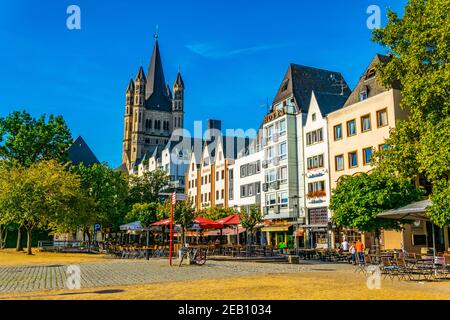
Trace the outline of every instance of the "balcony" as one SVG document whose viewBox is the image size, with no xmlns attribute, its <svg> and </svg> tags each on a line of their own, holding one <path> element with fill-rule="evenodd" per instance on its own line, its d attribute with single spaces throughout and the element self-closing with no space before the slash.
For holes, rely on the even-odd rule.
<svg viewBox="0 0 450 320">
<path fill-rule="evenodd" d="M 275 181 L 270 183 L 270 188 L 274 189 L 275 190 L 279 190 L 280 188 L 280 181 Z"/>
<path fill-rule="evenodd" d="M 310 199 L 316 199 L 326 197 L 326 191 L 312 191 L 314 192 L 310 192 L 307 194 L 307 198 Z"/>
</svg>

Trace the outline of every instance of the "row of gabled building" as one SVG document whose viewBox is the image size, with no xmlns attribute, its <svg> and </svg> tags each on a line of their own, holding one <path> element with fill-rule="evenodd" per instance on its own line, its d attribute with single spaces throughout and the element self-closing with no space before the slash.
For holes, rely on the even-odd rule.
<svg viewBox="0 0 450 320">
<path fill-rule="evenodd" d="M 340 229 L 333 225 L 329 205 L 333 190 L 342 176 L 372 171 L 372 156 L 375 151 L 385 147 L 385 140 L 398 120 L 406 118 L 406 112 L 400 108 L 401 93 L 398 83 L 393 83 L 388 89 L 377 82 L 376 67 L 379 63 L 385 63 L 391 58 L 377 54 L 363 73 L 355 89 L 351 91 L 341 73 L 293 64 L 289 66 L 268 113 L 261 122 L 253 137 L 223 135 L 221 120 L 208 120 L 205 135 L 193 138 L 181 130 L 185 124 L 176 125 L 169 123 L 165 128 L 170 134 L 170 139 L 161 139 L 150 124 L 146 130 L 140 130 L 139 122 L 151 121 L 159 111 L 157 104 L 148 109 L 154 112 L 132 118 L 135 125 L 131 131 L 125 133 L 123 170 L 133 174 L 142 175 L 147 171 L 164 170 L 171 177 L 171 187 L 185 194 L 197 211 L 212 207 L 233 208 L 239 211 L 255 205 L 260 207 L 264 218 L 264 223 L 258 234 L 260 242 L 275 245 L 283 242 L 292 247 L 325 248 L 334 247 L 345 238 L 349 241 L 360 239 L 367 243 L 371 242 L 370 235 L 354 230 Z M 158 50 L 154 50 L 146 82 L 159 83 L 159 91 L 163 91 L 164 78 Z M 159 140 L 153 147 L 141 152 L 142 157 L 130 159 L 127 154 L 130 149 L 130 136 L 137 141 L 155 138 Z M 382 241 L 385 247 L 399 247 L 399 233 L 384 231 Z M 127 102 L 126 124 L 136 108 Z M 428 234 L 424 223 L 413 231 L 419 235 Z M 147 99 L 158 93 L 156 87 Z M 185 111 L 181 102 L 180 113 Z M 176 83 L 181 82 L 179 74 Z M 184 84 L 175 88 L 184 88 Z"/>
</svg>

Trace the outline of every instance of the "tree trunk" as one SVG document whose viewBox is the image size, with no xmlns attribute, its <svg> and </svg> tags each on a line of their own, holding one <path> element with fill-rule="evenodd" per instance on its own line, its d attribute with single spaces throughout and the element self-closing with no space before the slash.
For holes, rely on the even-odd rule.
<svg viewBox="0 0 450 320">
<path fill-rule="evenodd" d="M 20 226 L 18 227 L 17 242 L 16 247 L 16 251 L 19 252 L 23 251 L 22 238 L 22 227 Z"/>
<path fill-rule="evenodd" d="M 187 234 L 186 226 L 183 226 L 183 247 L 185 246 L 187 239 L 187 237 L 186 232 Z"/>
<path fill-rule="evenodd" d="M 4 249 L 6 246 L 6 242 L 8 233 L 8 229 L 7 226 L 2 227 L 1 225 L 0 227 L 0 249 Z"/>
<path fill-rule="evenodd" d="M 31 229 L 27 229 L 27 253 L 28 255 L 32 255 L 32 231 Z"/>
</svg>

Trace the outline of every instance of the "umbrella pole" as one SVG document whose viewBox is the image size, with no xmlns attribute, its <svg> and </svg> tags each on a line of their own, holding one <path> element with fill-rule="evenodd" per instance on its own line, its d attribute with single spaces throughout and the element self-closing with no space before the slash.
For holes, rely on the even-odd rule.
<svg viewBox="0 0 450 320">
<path fill-rule="evenodd" d="M 436 257 L 436 253 L 435 238 L 435 227 L 433 221 L 432 223 L 432 232 L 433 248 L 433 264 L 434 262 Z"/>
</svg>

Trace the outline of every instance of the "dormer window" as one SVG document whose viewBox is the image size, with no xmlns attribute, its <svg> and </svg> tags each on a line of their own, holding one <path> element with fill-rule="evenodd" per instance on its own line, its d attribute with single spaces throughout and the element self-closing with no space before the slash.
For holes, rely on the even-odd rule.
<svg viewBox="0 0 450 320">
<path fill-rule="evenodd" d="M 365 78 L 366 81 L 371 79 L 375 77 L 376 75 L 376 70 L 373 68 L 371 69 L 366 73 Z"/>
<path fill-rule="evenodd" d="M 364 90 L 360 91 L 359 96 L 359 100 L 362 101 L 367 99 L 368 97 L 368 91 L 366 87 Z"/>
<path fill-rule="evenodd" d="M 281 90 L 281 92 L 285 92 L 287 90 L 289 82 L 289 80 L 285 80 L 282 85 Z"/>
</svg>

